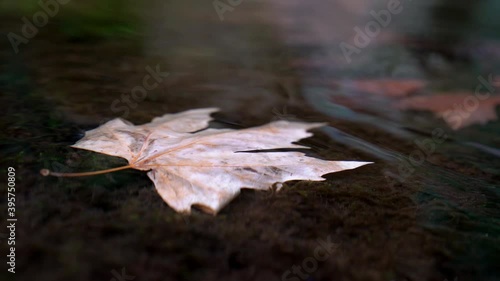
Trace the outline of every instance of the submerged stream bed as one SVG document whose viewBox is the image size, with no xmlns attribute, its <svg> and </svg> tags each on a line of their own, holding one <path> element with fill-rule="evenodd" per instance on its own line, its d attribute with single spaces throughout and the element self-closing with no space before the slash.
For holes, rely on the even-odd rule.
<svg viewBox="0 0 500 281">
<path fill-rule="evenodd" d="M 57 12 L 47 16 L 47 23 L 36 27 L 33 16 L 44 9 L 33 1 L 1 4 L 0 32 L 6 40 L 0 42 L 0 101 L 4 106 L 0 120 L 1 168 L 7 182 L 9 167 L 15 168 L 15 193 L 1 188 L 2 203 L 15 195 L 15 245 L 9 244 L 10 229 L 0 230 L 0 248 L 5 261 L 15 248 L 15 275 L 4 261 L 0 276 L 1 280 L 229 280 L 413 280 L 499 280 L 500 246 L 500 95 L 500 35 L 495 16 L 500 7 L 491 0 L 472 4 L 465 1 L 318 1 L 197 1 L 149 1 L 139 4 L 128 1 L 57 2 Z M 202 107 L 219 107 L 211 127 L 241 129 L 281 120 L 328 123 L 299 143 L 313 148 L 311 153 L 320 159 L 370 161 L 375 163 L 353 170 L 325 175 L 326 181 L 289 181 L 279 192 L 244 190 L 215 217 L 196 210 L 188 216 L 174 212 L 160 197 L 145 172 L 130 170 L 90 177 L 74 178 L 41 177 L 39 170 L 45 168 L 61 172 L 85 172 L 126 165 L 126 160 L 69 147 L 91 130 L 118 116 L 136 124 L 147 123 L 156 116 Z M 9 225 L 7 203 L 0 214 L 3 223 Z M 29 36 L 24 17 L 38 30 Z"/>
</svg>

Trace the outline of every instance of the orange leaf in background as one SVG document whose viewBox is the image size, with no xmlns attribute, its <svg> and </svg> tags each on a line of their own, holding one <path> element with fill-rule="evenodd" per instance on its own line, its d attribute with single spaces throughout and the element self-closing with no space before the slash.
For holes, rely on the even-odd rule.
<svg viewBox="0 0 500 281">
<path fill-rule="evenodd" d="M 332 86 L 338 87 L 327 94 L 328 98 L 323 100 L 328 103 L 344 106 L 358 113 L 366 113 L 372 115 L 382 115 L 387 113 L 390 107 L 401 110 L 412 110 L 431 111 L 444 120 L 452 129 L 457 130 L 475 124 L 484 124 L 490 121 L 497 119 L 496 106 L 500 104 L 500 96 L 495 96 L 490 93 L 459 92 L 455 93 L 431 93 L 425 90 L 426 82 L 421 80 L 413 79 L 402 80 L 388 79 L 368 79 L 360 80 L 333 81 Z M 500 79 L 493 79 L 491 83 L 492 88 L 500 86 Z M 320 95 L 316 95 L 317 100 Z"/>
<path fill-rule="evenodd" d="M 444 120 L 452 129 L 457 130 L 475 124 L 484 124 L 489 121 L 497 119 L 495 108 L 500 104 L 500 96 L 485 95 L 481 96 L 471 92 L 452 93 L 437 94 L 429 96 L 418 96 L 406 98 L 397 103 L 397 108 L 405 110 L 416 110 L 431 111 Z"/>
<path fill-rule="evenodd" d="M 420 90 L 425 88 L 427 83 L 425 81 L 416 79 L 404 79 L 406 80 L 398 79 L 359 79 L 361 80 L 356 80 L 336 81 L 336 84 L 340 85 L 344 89 L 353 90 L 357 92 L 364 92 L 374 94 L 378 96 L 382 96 L 394 98 L 407 96 Z"/>
<path fill-rule="evenodd" d="M 426 88 L 426 82 L 422 80 L 412 79 L 372 79 L 350 80 L 336 80 L 331 83 L 332 90 L 324 101 L 320 101 L 318 104 L 325 102 L 343 106 L 358 112 L 374 115 L 385 115 L 389 106 L 397 99 L 410 95 Z M 314 99 L 322 99 L 319 95 L 315 94 Z"/>
</svg>

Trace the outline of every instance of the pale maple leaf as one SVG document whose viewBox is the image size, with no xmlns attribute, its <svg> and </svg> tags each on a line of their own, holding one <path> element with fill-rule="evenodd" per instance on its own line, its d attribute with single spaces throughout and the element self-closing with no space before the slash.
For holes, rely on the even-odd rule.
<svg viewBox="0 0 500 281">
<path fill-rule="evenodd" d="M 168 114 L 154 119 L 149 123 L 136 126 L 122 119 L 114 119 L 93 130 L 86 132 L 85 136 L 71 147 L 89 150 L 127 159 L 130 165 L 125 167 L 148 171 L 149 178 L 153 181 L 157 191 L 166 203 L 178 212 L 190 212 L 193 205 L 199 206 L 204 211 L 215 214 L 239 193 L 241 188 L 268 189 L 275 183 L 293 180 L 325 180 L 320 175 L 359 167 L 370 162 L 346 161 L 327 161 L 305 156 L 302 152 L 293 151 L 279 152 L 255 152 L 255 150 L 302 149 L 307 147 L 291 143 L 313 135 L 306 130 L 325 125 L 321 123 L 308 123 L 279 121 L 258 127 L 239 130 L 227 129 L 207 129 L 211 114 L 219 109 L 213 108 L 191 110 L 175 114 Z M 119 170 L 123 168 L 110 169 Z"/>
</svg>

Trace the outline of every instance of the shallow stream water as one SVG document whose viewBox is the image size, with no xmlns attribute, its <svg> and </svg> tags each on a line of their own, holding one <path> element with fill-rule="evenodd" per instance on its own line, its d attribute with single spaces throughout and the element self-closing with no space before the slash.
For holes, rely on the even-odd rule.
<svg viewBox="0 0 500 281">
<path fill-rule="evenodd" d="M 187 1 L 148 1 L 140 5 L 131 1 L 73 2 L 63 5 L 28 41 L 16 45 L 11 33 L 23 35 L 23 15 L 29 19 L 42 8 L 28 1 L 3 4 L 0 31 L 6 40 L 0 44 L 0 100 L 3 105 L 1 143 L 3 171 L 12 166 L 16 171 L 16 280 L 116 280 L 123 271 L 140 280 L 500 280 L 500 134 L 499 110 L 500 62 L 499 22 L 495 19 L 500 7 L 495 1 L 307 1 Z M 126 171 L 86 178 L 44 178 L 37 173 L 42 167 L 61 172 L 91 171 L 123 165 L 125 160 L 70 148 L 85 132 L 119 116 L 136 124 L 146 123 L 156 116 L 200 107 L 218 107 L 212 127 L 245 128 L 278 120 L 328 123 L 314 132 L 315 136 L 299 143 L 310 146 L 315 156 L 330 160 L 360 160 L 376 162 L 363 168 L 327 175 L 324 182 L 295 181 L 287 183 L 279 193 L 245 190 L 216 217 L 195 210 L 191 216 L 177 214 L 164 203 L 143 171 Z M 313 254 L 320 241 L 330 240 L 335 246 L 325 261 L 315 261 L 312 269 L 305 260 Z M 143 85 L 144 76 L 154 72 L 155 86 L 138 99 L 133 97 L 133 88 Z M 5 227 L 0 236 L 2 253 L 9 253 L 8 234 Z M 0 276 L 14 281 L 5 267 Z M 7 190 L 2 190 L 3 203 L 7 201 Z M 295 265 L 303 268 L 300 274 L 293 269 Z M 7 219 L 6 209 L 0 217 Z"/>
</svg>

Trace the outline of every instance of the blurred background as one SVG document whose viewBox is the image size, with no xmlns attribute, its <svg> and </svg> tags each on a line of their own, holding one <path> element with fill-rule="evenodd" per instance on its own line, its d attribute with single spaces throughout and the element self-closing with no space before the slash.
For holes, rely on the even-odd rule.
<svg viewBox="0 0 500 281">
<path fill-rule="evenodd" d="M 500 2 L 491 0 L 472 1 L 458 0 L 321 0 L 187 0 L 183 1 L 75 0 L 0 0 L 0 101 L 4 106 L 0 121 L 1 168 L 15 167 L 18 173 L 17 279 L 26 280 L 120 280 L 116 275 L 124 268 L 137 280 L 461 280 L 499 280 L 500 244 L 500 122 L 498 118 L 500 111 Z M 245 128 L 277 120 L 325 122 L 329 125 L 316 131 L 316 137 L 302 141 L 324 159 L 375 161 L 374 166 L 327 176 L 324 183 L 293 182 L 279 194 L 247 191 L 216 218 L 197 213 L 188 218 L 174 213 L 159 198 L 144 173 L 131 171 L 82 179 L 41 179 L 37 170 L 47 168 L 64 172 L 97 170 L 120 165 L 123 160 L 68 148 L 89 130 L 119 116 L 139 125 L 163 114 L 203 107 L 219 107 L 213 127 Z M 341 248 L 307 276 L 283 274 L 313 252 L 317 239 L 329 237 Z M 0 237 L 2 253 L 7 251 L 7 243 Z M 0 276 L 14 280 L 5 268 Z"/>
</svg>

